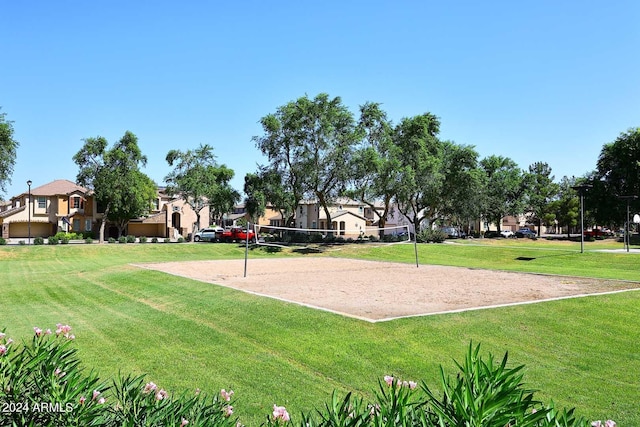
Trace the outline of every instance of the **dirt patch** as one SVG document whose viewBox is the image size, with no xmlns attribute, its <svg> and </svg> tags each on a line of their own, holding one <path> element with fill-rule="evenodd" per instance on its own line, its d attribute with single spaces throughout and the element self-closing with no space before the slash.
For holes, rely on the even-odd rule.
<svg viewBox="0 0 640 427">
<path fill-rule="evenodd" d="M 244 277 L 244 260 L 193 261 L 141 264 L 137 266 L 287 301 L 334 312 L 370 321 L 388 320 L 393 318 L 459 311 L 588 295 L 640 288 L 640 283 L 484 270 L 455 267 L 425 265 L 418 267 L 406 264 L 320 257 L 299 257 L 301 258 L 249 259 L 247 267 L 247 277 Z"/>
</svg>

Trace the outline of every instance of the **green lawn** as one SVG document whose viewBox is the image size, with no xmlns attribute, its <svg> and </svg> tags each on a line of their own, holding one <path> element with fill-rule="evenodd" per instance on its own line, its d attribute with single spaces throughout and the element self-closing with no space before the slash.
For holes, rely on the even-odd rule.
<svg viewBox="0 0 640 427">
<path fill-rule="evenodd" d="M 640 330 L 636 322 L 640 298 L 639 291 L 372 324 L 152 271 L 131 267 L 130 263 L 243 257 L 243 248 L 235 245 L 211 244 L 82 245 L 0 247 L 1 324 L 14 339 L 32 335 L 32 326 L 53 327 L 59 322 L 71 324 L 83 363 L 107 377 L 122 372 L 146 373 L 157 385 L 176 392 L 198 388 L 214 392 L 224 387 L 236 391 L 236 413 L 245 425 L 259 425 L 275 404 L 287 406 L 293 416 L 324 404 L 333 389 L 369 396 L 385 373 L 436 384 L 439 364 L 453 372 L 453 359 L 461 360 L 470 342 L 481 343 L 484 351 L 500 356 L 508 350 L 512 364 L 526 364 L 525 382 L 540 391 L 538 397 L 546 401 L 552 399 L 560 406 L 574 407 L 588 419 L 615 419 L 620 426 L 640 425 L 640 383 L 638 379 Z M 456 244 L 418 245 L 420 263 L 634 280 L 640 279 L 640 255 L 591 252 L 594 248 L 610 243 L 593 242 L 582 255 L 578 243 L 566 244 L 542 241 L 478 241 Z M 365 246 L 355 245 L 319 254 L 414 263 L 414 250 L 412 245 Z M 270 254 L 260 249 L 251 251 L 250 257 L 291 256 L 287 253 Z"/>
</svg>

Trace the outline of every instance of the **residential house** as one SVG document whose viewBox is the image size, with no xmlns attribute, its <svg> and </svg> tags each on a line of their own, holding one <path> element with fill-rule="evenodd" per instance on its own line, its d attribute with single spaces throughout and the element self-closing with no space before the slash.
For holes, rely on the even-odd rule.
<svg viewBox="0 0 640 427">
<path fill-rule="evenodd" d="M 197 215 L 190 205 L 181 198 L 167 193 L 165 187 L 158 187 L 157 196 L 154 200 L 154 205 L 150 213 L 143 217 L 130 220 L 127 226 L 127 234 L 136 236 L 157 237 L 167 237 L 176 239 L 180 237 L 188 237 L 197 231 Z M 209 209 L 206 207 L 200 211 L 200 228 L 210 225 Z"/>
<path fill-rule="evenodd" d="M 2 238 L 48 237 L 60 231 L 86 232 L 91 233 L 94 229 L 97 219 L 101 216 L 97 212 L 95 200 L 91 191 L 68 180 L 56 180 L 49 183 L 39 186 L 12 198 L 9 205 L 5 205 L 4 210 L 0 211 L 0 223 L 2 230 Z"/>
</svg>

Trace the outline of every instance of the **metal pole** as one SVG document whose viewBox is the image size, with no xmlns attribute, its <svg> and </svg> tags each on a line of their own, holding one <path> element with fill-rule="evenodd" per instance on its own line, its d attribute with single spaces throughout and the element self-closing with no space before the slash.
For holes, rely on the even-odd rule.
<svg viewBox="0 0 640 427">
<path fill-rule="evenodd" d="M 32 204 L 31 199 L 31 187 L 32 181 L 28 179 L 27 183 L 28 187 L 28 201 L 27 205 L 28 215 L 28 243 L 30 246 L 31 242 L 31 208 Z"/>
<path fill-rule="evenodd" d="M 581 190 L 580 195 L 580 206 L 581 220 L 580 224 L 581 224 L 580 230 L 581 242 L 581 253 L 585 252 L 584 251 L 584 194 Z"/>
<path fill-rule="evenodd" d="M 247 276 L 247 267 L 248 257 L 249 237 L 249 222 L 247 222 L 246 234 L 245 245 L 245 251 L 244 270 L 244 274 L 243 278 Z"/>
<path fill-rule="evenodd" d="M 630 200 L 628 197 L 627 202 L 627 212 L 626 231 L 626 249 L 628 253 L 629 251 L 630 241 L 629 226 L 630 218 L 629 220 L 630 214 Z"/>
</svg>

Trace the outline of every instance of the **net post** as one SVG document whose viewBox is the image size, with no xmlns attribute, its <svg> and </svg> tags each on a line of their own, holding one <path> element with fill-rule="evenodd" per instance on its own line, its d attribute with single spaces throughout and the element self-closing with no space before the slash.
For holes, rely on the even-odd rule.
<svg viewBox="0 0 640 427">
<path fill-rule="evenodd" d="M 243 277 L 245 277 L 246 279 L 247 273 L 248 252 L 249 243 L 250 225 L 250 224 L 251 223 L 247 222 L 246 234 L 245 245 L 245 250 L 244 269 L 244 273 Z"/>
<path fill-rule="evenodd" d="M 418 252 L 417 247 L 417 234 L 418 233 L 414 232 L 414 238 L 413 240 L 414 244 L 414 248 L 415 258 L 416 268 L 419 268 Z M 410 230 L 408 224 L 407 226 L 407 231 L 410 238 Z"/>
</svg>

